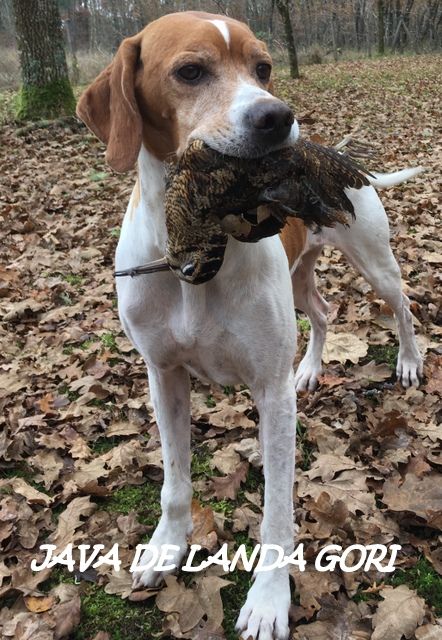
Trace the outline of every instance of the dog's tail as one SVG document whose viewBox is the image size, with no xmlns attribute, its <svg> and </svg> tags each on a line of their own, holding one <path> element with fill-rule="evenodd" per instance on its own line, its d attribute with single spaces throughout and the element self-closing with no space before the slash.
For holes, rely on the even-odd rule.
<svg viewBox="0 0 442 640">
<path fill-rule="evenodd" d="M 382 173 L 372 172 L 373 177 L 367 176 L 372 186 L 376 188 L 388 188 L 394 186 L 412 178 L 413 178 L 426 170 L 425 167 L 420 166 L 412 168 L 406 169 L 391 173 Z"/>
</svg>

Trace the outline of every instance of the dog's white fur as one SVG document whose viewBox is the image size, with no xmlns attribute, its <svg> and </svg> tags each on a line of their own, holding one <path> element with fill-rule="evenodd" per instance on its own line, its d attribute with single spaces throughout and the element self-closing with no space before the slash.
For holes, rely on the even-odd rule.
<svg viewBox="0 0 442 640">
<path fill-rule="evenodd" d="M 397 324 L 399 340 L 399 350 L 396 370 L 397 376 L 404 387 L 418 386 L 423 370 L 423 363 L 416 341 L 409 299 L 402 291 L 400 270 L 390 247 L 390 236 L 388 220 L 383 206 L 374 187 L 382 188 L 396 185 L 421 173 L 423 169 L 419 167 L 388 174 L 376 174 L 376 179 L 370 180 L 374 186 L 364 187 L 360 190 L 348 189 L 348 195 L 354 206 L 356 219 L 348 228 L 338 225 L 334 228 L 327 228 L 316 234 L 309 232 L 303 253 L 291 270 L 293 283 L 295 306 L 307 314 L 311 324 L 311 336 L 306 353 L 295 374 L 297 391 L 314 390 L 318 376 L 321 372 L 321 357 L 325 341 L 328 305 L 316 288 L 314 276 L 315 263 L 325 244 L 338 248 L 371 285 L 380 298 L 384 299 L 394 312 Z"/>
<path fill-rule="evenodd" d="M 338 247 L 390 305 L 397 316 L 400 339 L 398 374 L 404 384 L 417 384 L 422 362 L 416 346 L 408 300 L 401 292 L 399 268 L 390 250 L 388 222 L 383 207 L 373 186 L 348 191 L 355 209 L 356 221 L 347 229 L 341 226 L 309 235 L 303 251 L 290 273 L 286 255 L 279 237 L 266 238 L 255 244 L 245 244 L 229 239 L 223 266 L 215 278 L 206 284 L 195 286 L 182 282 L 171 273 L 117 279 L 119 313 L 125 332 L 146 361 L 151 394 L 161 438 L 164 466 L 164 483 L 161 494 L 162 517 L 150 541 L 152 545 L 173 544 L 179 547 L 172 562 L 178 565 L 186 552 L 188 536 L 192 529 L 191 510 L 192 486 L 190 476 L 190 374 L 222 385 L 244 383 L 250 388 L 259 411 L 265 482 L 264 511 L 260 542 L 282 546 L 290 554 L 294 544 L 292 491 L 294 478 L 296 406 L 295 385 L 299 389 L 314 388 L 321 364 L 321 354 L 325 336 L 327 304 L 315 289 L 313 265 L 325 243 Z M 139 202 L 133 194 L 123 224 L 116 254 L 116 270 L 131 268 L 165 256 L 166 236 L 164 205 L 164 164 L 142 145 L 138 160 L 140 191 Z M 185 136 L 177 140 L 178 154 L 193 138 L 200 138 L 218 150 L 239 155 L 250 155 L 253 151 L 244 122 L 244 112 L 258 100 L 275 101 L 273 97 L 242 69 L 235 72 L 229 65 L 231 91 L 227 107 L 204 94 L 204 108 L 186 109 Z M 288 638 L 289 578 L 286 568 L 257 574 L 238 619 L 238 628 L 243 637 L 264 640 Z M 292 366 L 296 350 L 296 324 L 294 304 L 309 315 L 312 327 L 312 339 L 295 377 Z M 234 23 L 219 16 L 209 16 L 198 20 L 210 18 L 228 46 L 232 43 Z M 135 575 L 134 586 L 155 586 L 164 576 L 148 569 Z M 412 173 L 378 178 L 378 184 L 397 183 Z M 286 142 L 298 138 L 296 121 Z M 140 564 L 148 562 L 151 556 L 146 552 Z M 195 112 L 194 125 L 188 130 Z"/>
</svg>

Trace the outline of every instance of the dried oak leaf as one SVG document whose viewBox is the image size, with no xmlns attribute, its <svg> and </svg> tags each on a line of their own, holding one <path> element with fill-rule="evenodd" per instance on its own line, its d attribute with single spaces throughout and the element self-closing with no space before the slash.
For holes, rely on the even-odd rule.
<svg viewBox="0 0 442 640">
<path fill-rule="evenodd" d="M 32 572 L 30 566 L 31 559 L 20 558 L 18 564 L 12 569 L 11 580 L 11 587 L 21 592 L 26 595 L 44 595 L 37 590 L 39 584 L 45 581 L 51 573 L 52 569 L 47 568 L 37 572 Z"/>
<path fill-rule="evenodd" d="M 337 362 L 344 364 L 348 361 L 357 364 L 359 360 L 367 354 L 368 350 L 368 343 L 362 340 L 355 335 L 350 333 L 337 333 L 327 332 L 322 359 L 324 363 Z"/>
<path fill-rule="evenodd" d="M 204 616 L 205 611 L 195 590 L 186 588 L 184 584 L 179 583 L 175 576 L 165 576 L 166 587 L 161 590 L 157 596 L 156 601 L 157 607 L 162 611 L 168 613 L 176 613 L 180 631 L 185 634 L 194 628 Z"/>
<path fill-rule="evenodd" d="M 321 607 L 319 600 L 323 595 L 336 592 L 340 589 L 342 582 L 340 578 L 334 573 L 328 572 L 319 572 L 312 566 L 307 566 L 305 571 L 301 571 L 293 565 L 290 565 L 289 571 L 295 581 L 296 587 L 296 592 L 299 596 L 300 600 L 300 605 L 304 612 L 297 615 L 299 620 L 302 614 L 308 621 Z"/>
<path fill-rule="evenodd" d="M 217 469 L 224 474 L 228 474 L 234 472 L 240 462 L 240 457 L 235 448 L 235 443 L 232 443 L 220 449 L 218 449 L 214 452 L 210 462 L 210 466 Z"/>
<path fill-rule="evenodd" d="M 324 491 L 320 494 L 316 500 L 310 500 L 305 503 L 305 508 L 310 511 L 311 517 L 315 519 L 315 523 L 306 522 L 307 529 L 317 538 L 326 539 L 330 537 L 334 531 L 345 523 L 349 515 L 349 512 L 344 501 L 340 500 L 332 501 L 330 495 Z"/>
<path fill-rule="evenodd" d="M 249 539 L 250 538 L 256 541 L 260 541 L 260 527 L 262 516 L 261 514 L 257 513 L 247 506 L 240 506 L 233 511 L 232 518 L 233 527 L 232 528 L 233 532 L 238 532 L 248 530 Z"/>
<path fill-rule="evenodd" d="M 79 590 L 76 585 L 61 583 L 51 590 L 50 594 L 55 596 L 59 599 L 59 603 L 51 611 L 51 615 L 55 622 L 54 639 L 58 640 L 69 636 L 72 632 L 80 623 L 80 612 L 81 604 Z"/>
<path fill-rule="evenodd" d="M 404 636 L 408 639 L 412 637 L 416 629 L 422 622 L 425 612 L 425 602 L 422 598 L 418 597 L 415 591 L 410 590 L 408 586 L 401 585 L 395 588 L 386 587 L 379 593 L 384 599 L 379 605 L 372 619 L 372 624 L 373 630 L 372 640 L 400 640 Z"/>
<path fill-rule="evenodd" d="M 128 598 L 131 594 L 133 589 L 132 585 L 133 577 L 127 570 L 121 569 L 118 571 L 113 570 L 109 578 L 109 582 L 106 584 L 104 589 L 106 593 L 119 595 L 122 599 Z"/>
<path fill-rule="evenodd" d="M 415 632 L 415 636 L 416 640 L 442 640 L 442 626 L 436 625 L 432 625 L 428 624 L 418 628 Z"/>
<path fill-rule="evenodd" d="M 193 526 L 190 543 L 193 544 L 197 544 L 206 549 L 212 552 L 215 548 L 217 543 L 216 525 L 215 527 L 214 512 L 210 506 L 203 507 L 196 499 L 192 499 L 192 504 L 191 511 Z"/>
<path fill-rule="evenodd" d="M 219 632 L 223 621 L 224 615 L 223 605 L 220 592 L 220 589 L 233 583 L 216 576 L 205 576 L 197 582 L 197 594 L 207 616 L 207 620 L 204 629 L 207 632 L 210 628 L 215 634 Z"/>
<path fill-rule="evenodd" d="M 403 480 L 399 474 L 387 479 L 383 486 L 383 496 L 382 500 L 388 507 L 391 511 L 409 511 L 426 520 L 429 525 L 433 522 L 435 514 L 442 511 L 442 491 L 439 473 L 434 472 L 420 478 L 412 473 L 408 473 Z"/>
<path fill-rule="evenodd" d="M 390 378 L 392 374 L 391 368 L 387 364 L 383 363 L 376 364 L 375 360 L 372 360 L 364 365 L 357 365 L 351 368 L 350 372 L 355 381 L 361 381 L 366 380 L 370 382 L 382 382 Z"/>
<path fill-rule="evenodd" d="M 235 472 L 229 474 L 223 477 L 213 477 L 212 479 L 213 485 L 217 499 L 222 499 L 227 498 L 232 500 L 236 499 L 241 483 L 246 481 L 249 464 L 244 461 L 238 467 Z"/>
<path fill-rule="evenodd" d="M 237 403 L 232 406 L 230 399 L 226 398 L 216 405 L 214 409 L 201 415 L 201 419 L 207 419 L 212 426 L 228 429 L 232 429 L 236 427 L 251 428 L 257 427 L 256 426 L 255 422 L 247 417 L 244 412 L 245 410 L 250 408 L 251 404 L 248 402 Z"/>
<path fill-rule="evenodd" d="M 293 640 L 351 640 L 370 640 L 371 636 L 371 630 L 367 621 L 363 620 L 361 613 L 357 605 L 353 601 L 348 601 L 344 595 L 338 595 L 338 600 L 330 594 L 318 598 L 321 608 L 317 615 L 317 620 L 313 623 L 302 625 L 298 625 L 293 636 Z M 292 611 L 290 617 L 293 618 Z"/>
<path fill-rule="evenodd" d="M 0 481 L 0 487 L 9 484 L 12 488 L 14 492 L 25 497 L 27 502 L 30 504 L 36 504 L 48 507 L 52 502 L 52 498 L 45 494 L 35 489 L 31 486 L 22 478 L 14 478 L 11 480 Z"/>
<path fill-rule="evenodd" d="M 76 497 L 69 503 L 67 507 L 60 515 L 56 531 L 50 537 L 50 543 L 57 545 L 58 550 L 65 548 L 69 542 L 73 542 L 75 532 L 83 523 L 82 518 L 90 516 L 96 510 L 96 504 L 91 502 L 90 496 Z"/>
<path fill-rule="evenodd" d="M 305 474 L 312 480 L 321 476 L 322 481 L 327 482 L 333 478 L 338 473 L 342 471 L 358 468 L 358 465 L 349 457 L 342 455 L 337 455 L 331 453 L 319 454 L 316 460 L 312 464 L 310 468 Z"/>
<path fill-rule="evenodd" d="M 375 498 L 374 494 L 369 492 L 366 482 L 366 472 L 356 469 L 351 469 L 342 472 L 339 476 L 327 482 L 322 482 L 317 480 L 311 481 L 305 473 L 299 473 L 298 480 L 298 487 L 297 492 L 299 497 L 303 497 L 310 496 L 317 499 L 323 491 L 327 492 L 333 501 L 342 500 L 346 505 L 349 511 L 354 514 L 359 511 L 366 514 L 371 513 L 375 510 Z"/>
<path fill-rule="evenodd" d="M 31 596 L 24 597 L 24 602 L 27 610 L 33 613 L 41 613 L 49 610 L 53 607 L 56 602 L 56 598 L 53 596 L 43 596 L 41 597 Z"/>
</svg>

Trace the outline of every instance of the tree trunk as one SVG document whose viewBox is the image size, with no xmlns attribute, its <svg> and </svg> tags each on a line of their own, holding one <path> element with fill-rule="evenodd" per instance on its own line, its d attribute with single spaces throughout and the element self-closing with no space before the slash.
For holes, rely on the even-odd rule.
<svg viewBox="0 0 442 640">
<path fill-rule="evenodd" d="M 284 26 L 286 42 L 289 57 L 290 71 L 290 76 L 293 78 L 299 78 L 299 72 L 296 47 L 290 13 L 290 0 L 276 0 L 276 5 Z"/>
<path fill-rule="evenodd" d="M 384 5 L 384 0 L 377 0 L 378 26 L 378 51 L 379 55 L 384 55 L 385 51 L 384 32 L 385 32 L 384 19 L 385 10 Z"/>
<path fill-rule="evenodd" d="M 22 77 L 22 85 L 17 105 L 17 119 L 28 119 L 49 118 L 73 114 L 75 110 L 75 100 L 69 80 L 63 38 L 60 16 L 56 0 L 12 0 L 16 24 L 17 43 L 20 53 Z"/>
<path fill-rule="evenodd" d="M 77 27 L 76 22 L 75 7 L 70 4 L 67 11 L 67 19 L 65 22 L 65 27 L 69 51 L 72 62 L 72 68 L 71 73 L 72 83 L 74 86 L 79 84 L 80 76 L 77 54 L 78 47 L 77 46 Z"/>
</svg>

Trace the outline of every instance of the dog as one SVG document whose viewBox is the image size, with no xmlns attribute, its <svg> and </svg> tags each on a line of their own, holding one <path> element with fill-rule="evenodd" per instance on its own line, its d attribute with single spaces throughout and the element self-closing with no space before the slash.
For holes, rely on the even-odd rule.
<svg viewBox="0 0 442 640">
<path fill-rule="evenodd" d="M 265 482 L 261 543 L 280 546 L 288 556 L 294 547 L 293 498 L 296 410 L 296 390 L 313 388 L 320 370 L 325 331 L 327 304 L 314 285 L 314 263 L 325 243 L 338 247 L 391 306 L 398 321 L 400 344 L 398 375 L 404 385 L 417 384 L 423 365 L 414 337 L 409 302 L 401 292 L 399 268 L 390 250 L 387 218 L 373 186 L 348 191 L 357 217 L 348 229 L 340 226 L 311 235 L 299 220 L 291 219 L 281 234 L 248 245 L 229 238 L 222 269 L 212 281 L 196 286 L 182 282 L 170 272 L 117 279 L 120 321 L 128 337 L 147 362 L 150 392 L 161 437 L 165 479 L 161 494 L 162 515 L 149 544 L 176 546 L 171 563 L 179 566 L 187 550 L 187 539 L 192 530 L 190 460 L 190 375 L 224 385 L 243 383 L 250 388 L 260 416 L 260 434 Z M 165 172 L 164 161 L 179 156 L 192 140 L 200 139 L 218 151 L 232 156 L 256 157 L 295 142 L 300 130 L 289 107 L 272 95 L 271 58 L 264 44 L 242 23 L 225 16 L 196 12 L 168 14 L 122 42 L 112 63 L 95 80 L 79 99 L 77 114 L 107 147 L 106 160 L 119 173 L 138 165 L 138 176 L 123 223 L 116 253 L 116 269 L 127 269 L 164 257 L 167 239 L 164 208 Z M 285 640 L 289 635 L 288 614 L 290 603 L 289 575 L 286 567 L 257 573 L 237 622 L 237 628 L 244 638 Z M 312 331 L 311 342 L 295 376 L 293 366 L 296 349 L 295 305 L 310 316 Z M 135 573 L 134 587 L 159 585 L 165 574 L 151 569 Z M 376 179 L 378 186 L 398 183 L 416 170 Z M 149 552 L 141 557 L 141 565 L 150 562 Z"/>
</svg>

